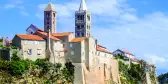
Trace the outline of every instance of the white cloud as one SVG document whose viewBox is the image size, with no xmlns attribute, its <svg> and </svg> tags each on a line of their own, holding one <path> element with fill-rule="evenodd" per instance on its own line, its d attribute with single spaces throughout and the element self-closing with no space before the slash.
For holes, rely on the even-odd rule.
<svg viewBox="0 0 168 84">
<path fill-rule="evenodd" d="M 15 8 L 17 6 L 13 4 L 5 4 L 4 8 L 7 9 L 11 8 Z"/>
<path fill-rule="evenodd" d="M 26 12 L 26 10 L 24 6 L 23 5 L 24 1 L 23 3 L 23 0 L 9 0 L 9 3 L 4 5 L 4 9 L 15 9 L 13 8 L 18 9 L 20 10 L 20 14 L 24 16 L 29 16 L 28 12 Z"/>
<path fill-rule="evenodd" d="M 24 11 L 20 11 L 21 15 L 25 16 L 29 16 L 29 14 L 28 13 Z"/>
</svg>

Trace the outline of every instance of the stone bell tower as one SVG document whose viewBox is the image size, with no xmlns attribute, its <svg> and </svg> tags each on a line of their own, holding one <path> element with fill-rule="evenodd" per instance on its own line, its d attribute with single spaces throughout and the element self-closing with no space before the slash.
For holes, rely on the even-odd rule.
<svg viewBox="0 0 168 84">
<path fill-rule="evenodd" d="M 44 30 L 45 32 L 49 32 L 49 27 L 50 29 L 50 33 L 56 33 L 56 9 L 52 4 L 50 1 L 47 6 L 44 10 Z"/>
<path fill-rule="evenodd" d="M 87 37 L 91 36 L 91 14 L 87 9 L 86 4 L 84 0 L 82 0 L 78 11 L 75 12 L 75 37 Z"/>
</svg>

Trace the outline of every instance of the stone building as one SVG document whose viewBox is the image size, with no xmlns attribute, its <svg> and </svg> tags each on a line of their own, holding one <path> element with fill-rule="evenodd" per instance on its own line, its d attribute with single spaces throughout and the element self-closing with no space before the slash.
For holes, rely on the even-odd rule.
<svg viewBox="0 0 168 84">
<path fill-rule="evenodd" d="M 77 84 L 104 84 L 112 80 L 118 84 L 120 84 L 119 74 L 118 67 L 118 63 L 113 57 L 112 53 L 106 48 L 98 44 L 98 41 L 92 36 L 91 31 L 91 14 L 87 9 L 86 4 L 84 0 L 82 0 L 78 11 L 75 12 L 75 32 L 56 32 L 56 18 L 57 14 L 56 13 L 56 8 L 51 4 L 53 3 L 48 3 L 47 7 L 44 10 L 44 28 L 43 30 L 39 28 L 32 24 L 26 29 L 27 34 L 16 34 L 13 39 L 11 44 L 20 48 L 22 52 L 22 58 L 24 59 L 28 59 L 35 60 L 39 58 L 50 58 L 50 62 L 55 63 L 63 63 L 63 64 L 67 61 L 72 61 L 75 66 L 75 78 L 74 83 Z"/>
</svg>

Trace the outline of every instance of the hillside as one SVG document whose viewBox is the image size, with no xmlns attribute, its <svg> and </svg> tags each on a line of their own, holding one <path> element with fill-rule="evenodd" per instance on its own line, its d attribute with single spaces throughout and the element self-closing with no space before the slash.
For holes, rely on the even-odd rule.
<svg viewBox="0 0 168 84">
<path fill-rule="evenodd" d="M 63 66 L 60 64 L 59 63 L 55 65 L 49 62 L 48 59 L 37 59 L 36 61 L 26 60 L 21 60 L 17 55 L 17 53 L 14 53 L 12 58 L 11 61 L 5 61 L 2 59 L 0 59 L 0 83 L 3 84 L 19 84 L 17 83 L 36 84 L 34 83 L 39 84 L 71 84 L 73 83 L 74 75 L 74 67 L 71 62 L 68 62 L 64 65 Z"/>
</svg>

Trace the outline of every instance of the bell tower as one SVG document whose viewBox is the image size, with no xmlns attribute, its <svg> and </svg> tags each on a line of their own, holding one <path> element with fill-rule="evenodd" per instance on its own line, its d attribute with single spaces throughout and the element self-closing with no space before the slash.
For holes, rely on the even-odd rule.
<svg viewBox="0 0 168 84">
<path fill-rule="evenodd" d="M 50 1 L 47 6 L 44 10 L 44 30 L 45 32 L 49 32 L 49 27 L 50 29 L 50 33 L 56 33 L 56 9 L 52 4 Z"/>
<path fill-rule="evenodd" d="M 82 0 L 80 4 L 79 10 L 75 12 L 75 37 L 87 37 L 91 36 L 91 14 L 87 9 L 86 4 L 84 0 Z"/>
</svg>

